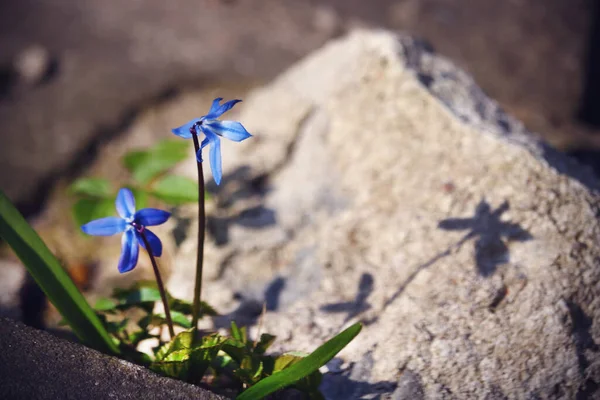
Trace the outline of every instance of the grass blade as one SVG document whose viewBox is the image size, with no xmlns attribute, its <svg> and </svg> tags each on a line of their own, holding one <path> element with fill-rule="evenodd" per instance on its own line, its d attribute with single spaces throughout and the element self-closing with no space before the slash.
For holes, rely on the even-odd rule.
<svg viewBox="0 0 600 400">
<path fill-rule="evenodd" d="M 66 272 L 38 235 L 31 227 L 2 191 L 0 191 L 0 238 L 7 242 L 25 266 L 34 279 L 71 327 L 76 335 L 89 346 L 106 353 L 118 353 L 118 349 L 109 336 L 101 322 Z"/>
<path fill-rule="evenodd" d="M 356 323 L 322 345 L 309 355 L 293 365 L 260 381 L 240 394 L 236 399 L 239 400 L 249 400 L 260 399 L 276 391 L 292 384 L 309 375 L 328 362 L 351 341 L 353 340 L 363 327 L 360 323 Z"/>
</svg>

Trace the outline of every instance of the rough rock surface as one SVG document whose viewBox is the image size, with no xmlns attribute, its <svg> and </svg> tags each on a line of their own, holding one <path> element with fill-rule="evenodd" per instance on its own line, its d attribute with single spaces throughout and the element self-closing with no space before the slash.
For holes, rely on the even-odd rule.
<svg viewBox="0 0 600 400">
<path fill-rule="evenodd" d="M 218 400 L 223 398 L 201 388 L 178 381 L 159 376 L 139 366 L 103 354 L 88 348 L 31 328 L 6 318 L 0 318 L 0 397 L 4 399 L 171 399 L 187 399 Z"/>
<path fill-rule="evenodd" d="M 253 319 L 266 301 L 265 330 L 278 335 L 277 349 L 309 351 L 350 323 L 361 320 L 366 325 L 358 338 L 331 363 L 322 389 L 330 399 L 371 398 L 380 394 L 393 399 L 510 398 L 571 398 L 594 395 L 600 382 L 600 321 L 599 214 L 598 181 L 589 173 L 536 138 L 483 94 L 470 77 L 411 38 L 384 32 L 361 31 L 327 45 L 245 100 L 239 119 L 256 137 L 239 144 L 223 143 L 224 179 L 216 194 L 216 208 L 210 214 L 206 264 L 205 299 L 232 310 L 230 317 Z M 174 293 L 191 298 L 195 252 L 194 221 L 191 232 L 175 257 L 174 272 L 168 285 Z M 192 161 L 180 171 L 194 176 Z M 223 327 L 226 317 L 212 321 Z"/>
</svg>

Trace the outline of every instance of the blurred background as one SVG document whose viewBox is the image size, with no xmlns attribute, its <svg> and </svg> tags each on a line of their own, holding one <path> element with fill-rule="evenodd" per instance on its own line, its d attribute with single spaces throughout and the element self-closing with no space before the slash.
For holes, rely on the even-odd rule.
<svg viewBox="0 0 600 400">
<path fill-rule="evenodd" d="M 184 90 L 221 84 L 245 89 L 268 81 L 304 55 L 355 27 L 378 27 L 407 32 L 431 43 L 434 49 L 468 71 L 488 94 L 531 129 L 561 149 L 572 151 L 593 163 L 600 145 L 598 100 L 598 77 L 594 77 L 594 62 L 598 71 L 598 57 L 588 52 L 600 39 L 592 40 L 595 0 L 367 0 L 126 0 L 3 0 L 0 4 L 0 187 L 28 214 L 36 211 L 57 177 L 75 173 L 95 154 L 96 146 L 120 134 L 135 115 L 148 106 Z"/>
</svg>

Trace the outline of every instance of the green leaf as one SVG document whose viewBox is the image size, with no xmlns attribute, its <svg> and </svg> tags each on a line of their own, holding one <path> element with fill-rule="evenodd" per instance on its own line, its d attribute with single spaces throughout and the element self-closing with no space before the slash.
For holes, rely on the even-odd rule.
<svg viewBox="0 0 600 400">
<path fill-rule="evenodd" d="M 175 298 L 168 294 L 169 301 L 171 310 L 180 312 L 187 315 L 192 315 L 192 303 L 187 301 Z M 218 312 L 211 306 L 207 303 L 201 300 L 200 312 L 201 310 L 200 317 L 205 316 L 219 316 Z"/>
<path fill-rule="evenodd" d="M 276 338 L 276 336 L 268 334 L 264 333 L 266 334 L 262 334 L 258 342 L 255 347 L 254 352 L 257 354 L 264 354 L 268 348 L 272 345 Z"/>
<path fill-rule="evenodd" d="M 245 345 L 247 342 L 246 327 L 238 328 L 237 324 L 233 321 L 231 321 L 231 334 L 234 339 L 241 343 Z"/>
<path fill-rule="evenodd" d="M 217 356 L 225 339 L 217 334 L 213 334 L 202 339 L 202 345 L 193 350 L 190 356 L 191 365 L 190 366 L 190 375 L 187 381 L 199 383 L 208 368 L 213 362 L 213 361 Z"/>
<path fill-rule="evenodd" d="M 308 394 L 310 399 L 325 399 L 320 392 L 319 389 L 322 380 L 322 376 L 321 371 L 317 370 L 293 384 L 295 388 L 304 392 Z"/>
<path fill-rule="evenodd" d="M 77 225 L 83 225 L 93 220 L 113 215 L 116 213 L 114 201 L 113 199 L 95 198 L 81 198 L 72 206 L 72 215 Z"/>
<path fill-rule="evenodd" d="M 167 358 L 172 354 L 178 352 L 182 355 L 181 351 L 186 350 L 190 351 L 192 346 L 193 336 L 192 332 L 188 331 L 184 331 L 175 336 L 171 341 L 162 346 L 157 350 L 155 354 L 155 358 L 157 362 L 164 361 L 168 361 Z M 172 361 L 180 356 L 175 356 L 177 357 L 172 357 Z"/>
<path fill-rule="evenodd" d="M 151 364 L 151 369 L 169 376 L 174 377 L 191 382 L 199 382 L 206 370 L 217 356 L 224 339 L 216 334 L 210 335 L 202 338 L 200 344 L 193 344 L 193 332 L 189 331 L 185 331 L 180 333 L 170 342 L 160 348 L 156 354 L 156 362 Z"/>
<path fill-rule="evenodd" d="M 286 353 L 279 356 L 277 356 L 274 363 L 273 372 L 274 373 L 281 371 L 295 364 L 301 360 L 306 357 L 295 355 L 290 353 Z"/>
<path fill-rule="evenodd" d="M 256 382 L 260 377 L 262 373 L 263 369 L 263 364 L 261 359 L 257 357 L 253 357 L 250 355 L 246 355 L 243 359 L 240 365 L 240 369 L 243 371 L 236 371 L 239 372 L 243 372 L 243 374 L 240 374 L 243 378 L 245 374 L 245 383 L 252 384 Z"/>
<path fill-rule="evenodd" d="M 223 346 L 223 351 L 233 359 L 236 363 L 240 364 L 245 356 L 249 351 L 245 345 L 245 344 L 239 341 L 232 337 L 226 340 Z"/>
<path fill-rule="evenodd" d="M 105 298 L 99 298 L 96 302 L 93 308 L 97 311 L 111 311 L 115 309 L 117 305 L 117 303 L 111 299 Z"/>
<path fill-rule="evenodd" d="M 191 321 L 183 314 L 179 312 L 175 311 L 171 311 L 171 317 L 173 324 L 178 325 L 184 328 L 188 329 L 192 327 Z M 162 319 L 164 324 L 167 324 L 165 312 L 157 315 Z"/>
<path fill-rule="evenodd" d="M 177 352 L 169 357 L 169 359 L 159 362 L 155 362 L 150 365 L 150 369 L 156 372 L 164 375 L 182 380 L 187 380 L 189 373 L 189 352 Z"/>
<path fill-rule="evenodd" d="M 177 158 L 181 161 L 187 157 L 187 153 L 190 148 L 190 144 L 187 142 L 180 139 L 163 139 L 153 146 L 150 150 L 153 154 L 167 154 L 171 155 L 175 158 Z"/>
<path fill-rule="evenodd" d="M 213 361 L 213 367 L 214 367 L 219 370 L 223 370 L 231 367 L 235 362 L 229 355 L 225 354 L 219 354 Z"/>
<path fill-rule="evenodd" d="M 134 173 L 136 169 L 146 161 L 150 156 L 150 151 L 130 151 L 123 156 L 122 162 L 125 168 L 127 168 L 130 172 Z"/>
<path fill-rule="evenodd" d="M 103 198 L 109 197 L 111 194 L 110 183 L 105 179 L 91 177 L 93 178 L 82 178 L 78 179 L 70 185 L 69 190 L 72 194 Z"/>
<path fill-rule="evenodd" d="M 122 309 L 126 309 L 131 307 L 147 305 L 149 303 L 153 303 L 158 301 L 162 301 L 160 294 L 155 282 L 138 282 L 128 289 L 115 289 L 113 296 L 118 299 L 117 308 Z M 190 302 L 183 300 L 174 298 L 167 291 L 167 296 L 172 313 L 178 312 L 183 316 L 192 314 L 192 306 Z M 201 302 L 201 307 L 202 315 L 215 316 L 219 314 L 209 305 L 205 302 Z"/>
<path fill-rule="evenodd" d="M 134 151 L 126 154 L 123 159 L 124 166 L 132 173 L 135 180 L 143 185 L 145 185 L 161 174 L 165 172 L 189 156 L 189 144 L 184 141 L 178 140 L 166 139 L 146 151 Z"/>
<path fill-rule="evenodd" d="M 98 317 L 74 284 L 66 272 L 38 235 L 31 227 L 6 196 L 0 190 L 0 237 L 8 244 L 23 263 L 33 278 L 71 327 L 77 336 L 88 345 L 101 351 L 108 353 L 118 354 L 119 350 L 112 340 Z"/>
<path fill-rule="evenodd" d="M 280 389 L 293 384 L 303 378 L 308 376 L 316 371 L 323 365 L 329 361 L 351 341 L 360 331 L 362 327 L 361 323 L 356 323 L 325 343 L 308 356 L 288 367 L 260 381 L 240 394 L 236 400 L 241 400 L 260 399 Z"/>
<path fill-rule="evenodd" d="M 153 184 L 151 194 L 161 200 L 169 204 L 176 205 L 187 203 L 198 202 L 198 185 L 196 181 L 186 177 L 173 175 L 166 175 Z"/>
<path fill-rule="evenodd" d="M 125 296 L 121 298 L 119 305 L 124 306 L 137 305 L 143 303 L 153 303 L 162 300 L 159 290 L 155 288 L 147 287 L 141 287 L 141 288 L 131 291 Z"/>
<path fill-rule="evenodd" d="M 129 322 L 130 321 L 126 318 L 122 319 L 124 320 L 116 321 L 110 321 L 105 323 L 105 326 L 107 330 L 110 334 L 118 334 L 122 332 L 126 329 Z"/>
<path fill-rule="evenodd" d="M 176 311 L 171 311 L 171 316 L 173 324 L 175 324 L 187 329 L 191 328 L 192 327 L 191 322 L 185 315 Z"/>
</svg>

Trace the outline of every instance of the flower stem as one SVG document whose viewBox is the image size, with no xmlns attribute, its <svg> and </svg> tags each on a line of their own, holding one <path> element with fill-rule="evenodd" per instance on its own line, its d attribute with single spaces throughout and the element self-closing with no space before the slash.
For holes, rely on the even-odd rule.
<svg viewBox="0 0 600 400">
<path fill-rule="evenodd" d="M 175 335 L 169 307 L 165 289 L 163 283 L 157 263 L 153 254 L 149 243 L 142 228 L 141 230 L 138 230 L 143 241 L 145 249 L 146 249 L 152 264 L 157 284 L 161 297 L 164 306 L 165 314 L 168 326 L 171 340 Z"/>
<path fill-rule="evenodd" d="M 192 328 L 196 331 L 201 309 L 201 295 L 202 283 L 203 261 L 203 254 L 206 222 L 205 213 L 205 192 L 202 162 L 197 161 L 198 177 L 198 233 L 197 256 L 196 277 L 195 282 L 192 317 Z M 197 155 L 201 148 L 200 147 L 195 127 L 191 131 L 195 149 Z"/>
</svg>

